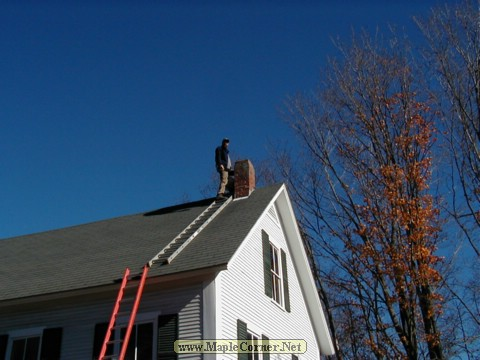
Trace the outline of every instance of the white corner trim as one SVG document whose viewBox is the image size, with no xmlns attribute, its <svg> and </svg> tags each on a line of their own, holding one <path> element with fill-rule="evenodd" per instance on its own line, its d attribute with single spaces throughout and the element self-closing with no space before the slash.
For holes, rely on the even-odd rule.
<svg viewBox="0 0 480 360">
<path fill-rule="evenodd" d="M 203 304 L 202 309 L 203 328 L 202 331 L 204 339 L 213 339 L 217 338 L 217 306 L 216 302 L 217 298 L 217 282 L 219 277 L 217 272 L 217 275 L 210 281 L 203 283 L 202 300 Z"/>
</svg>

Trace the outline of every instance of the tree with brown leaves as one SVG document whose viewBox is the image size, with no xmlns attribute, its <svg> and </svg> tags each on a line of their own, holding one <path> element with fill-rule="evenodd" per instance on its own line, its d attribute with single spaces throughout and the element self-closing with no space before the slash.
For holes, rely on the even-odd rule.
<svg viewBox="0 0 480 360">
<path fill-rule="evenodd" d="M 364 35 L 360 43 L 342 51 L 342 62 L 332 62 L 324 75 L 324 82 L 314 96 L 299 95 L 289 99 L 285 107 L 285 116 L 300 140 L 303 158 L 294 165 L 283 156 L 278 159 L 284 177 L 288 182 L 300 215 L 301 226 L 316 253 L 322 279 L 328 288 L 324 295 L 329 297 L 329 310 L 335 320 L 334 334 L 338 358 L 415 359 L 422 358 L 443 359 L 442 337 L 436 321 L 442 309 L 442 299 L 437 291 L 442 278 L 437 266 L 441 259 L 435 254 L 438 237 L 438 210 L 429 189 L 432 168 L 431 149 L 436 137 L 431 112 L 424 99 L 417 95 L 415 79 L 405 54 L 393 42 L 389 48 L 380 48 L 378 40 L 372 41 Z"/>
</svg>

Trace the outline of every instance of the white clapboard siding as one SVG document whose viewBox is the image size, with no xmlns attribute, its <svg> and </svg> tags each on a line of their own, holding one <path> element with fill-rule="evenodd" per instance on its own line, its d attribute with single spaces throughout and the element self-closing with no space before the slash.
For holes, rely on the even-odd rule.
<svg viewBox="0 0 480 360">
<path fill-rule="evenodd" d="M 57 303 L 48 302 L 48 306 L 43 309 L 38 306 L 30 309 L 22 308 L 18 312 L 12 311 L 7 314 L 0 312 L 0 334 L 7 333 L 12 331 L 38 327 L 63 327 L 61 358 L 67 360 L 80 360 L 91 359 L 93 348 L 94 328 L 96 323 L 108 322 L 110 317 L 114 302 L 116 297 L 116 293 L 112 293 L 97 299 L 87 296 L 83 296 L 79 298 L 72 298 L 67 301 L 63 300 Z M 200 339 L 202 335 L 201 316 L 202 300 L 202 285 L 177 289 L 163 290 L 160 285 L 152 285 L 150 289 L 147 282 L 138 313 L 137 319 L 148 320 L 155 320 L 160 314 L 179 313 L 179 337 L 185 339 Z M 199 355 L 191 356 L 182 355 L 179 359 L 200 359 Z"/>
<path fill-rule="evenodd" d="M 300 359 L 319 359 L 319 350 L 301 292 L 300 286 L 289 253 L 285 237 L 278 219 L 275 209 L 269 209 L 259 221 L 250 235 L 245 241 L 234 258 L 229 264 L 228 271 L 221 272 L 217 279 L 217 330 L 219 338 L 230 339 L 237 339 L 237 318 L 247 323 L 247 327 L 258 335 L 265 335 L 270 339 L 302 339 L 306 340 L 308 347 L 307 353 L 301 354 Z M 262 244 L 262 229 L 268 233 L 271 242 L 285 251 L 287 255 L 287 264 L 291 312 L 287 312 L 265 295 L 264 285 Z M 271 355 L 271 359 L 291 359 L 291 355 Z M 222 355 L 222 359 L 236 359 L 237 355 L 227 355 Z"/>
</svg>

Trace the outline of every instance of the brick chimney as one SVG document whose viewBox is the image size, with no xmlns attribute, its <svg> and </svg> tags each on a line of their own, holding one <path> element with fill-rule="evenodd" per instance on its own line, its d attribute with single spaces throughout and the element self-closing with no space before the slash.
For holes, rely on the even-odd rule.
<svg viewBox="0 0 480 360">
<path fill-rule="evenodd" d="M 250 160 L 242 160 L 235 163 L 234 172 L 234 198 L 238 198 L 247 197 L 255 190 L 255 171 L 253 166 Z"/>
</svg>

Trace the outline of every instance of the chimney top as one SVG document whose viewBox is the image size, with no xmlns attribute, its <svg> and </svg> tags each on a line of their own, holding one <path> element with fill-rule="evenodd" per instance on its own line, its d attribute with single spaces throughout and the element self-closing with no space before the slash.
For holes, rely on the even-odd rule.
<svg viewBox="0 0 480 360">
<path fill-rule="evenodd" d="M 255 171 L 253 166 L 250 160 L 240 160 L 235 163 L 234 172 L 234 198 L 238 198 L 247 197 L 255 190 Z"/>
</svg>

